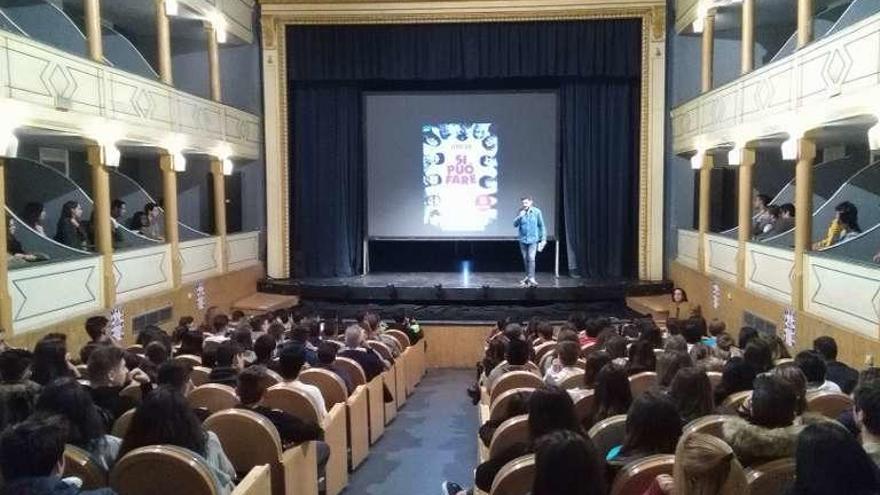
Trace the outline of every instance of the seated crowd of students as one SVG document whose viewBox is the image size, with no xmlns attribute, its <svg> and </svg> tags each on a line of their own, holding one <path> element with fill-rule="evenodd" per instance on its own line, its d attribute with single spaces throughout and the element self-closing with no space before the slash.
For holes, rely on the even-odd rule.
<svg viewBox="0 0 880 495">
<path fill-rule="evenodd" d="M 658 476 L 638 494 L 723 494 L 748 493 L 744 469 L 756 469 L 773 460 L 792 459 L 795 467 L 787 482 L 791 494 L 880 493 L 880 367 L 859 372 L 838 361 L 836 341 L 827 335 L 816 339 L 812 348 L 792 356 L 781 338 L 744 326 L 735 340 L 721 321 L 706 322 L 700 315 L 684 320 L 669 319 L 666 333 L 650 320 L 627 322 L 588 318 L 576 313 L 555 332 L 547 323 L 533 320 L 527 326 L 500 320 L 486 343 L 484 359 L 478 364 L 478 382 L 467 391 L 474 401 L 489 406 L 478 437 L 486 449 L 476 470 L 472 490 L 450 481 L 443 483 L 443 494 L 490 493 L 503 468 L 513 466 L 523 455 L 534 454 L 533 494 L 606 494 L 622 472 L 639 461 L 658 454 L 675 455 L 670 474 Z M 496 432 L 519 416 L 527 418 L 527 436 L 501 443 L 505 448 L 489 450 Z M 593 438 L 617 415 L 625 415 L 625 431 L 614 445 L 595 444 Z M 808 410 L 808 401 L 829 393 L 851 405 L 833 413 Z M 515 372 L 535 374 L 534 386 L 516 385 L 507 391 L 509 398 L 492 391 Z M 718 415 L 721 426 L 713 431 L 687 428 Z M 629 379 L 651 376 L 651 385 L 637 390 Z M 492 411 L 499 397 L 504 397 L 502 413 Z M 575 406 L 588 396 L 588 411 Z"/>
<path fill-rule="evenodd" d="M 206 382 L 233 386 L 240 407 L 266 417 L 276 428 L 284 448 L 304 442 L 315 442 L 319 477 L 330 455 L 330 448 L 324 441 L 320 423 L 328 411 L 320 388 L 297 380 L 301 370 L 316 366 L 337 374 L 351 392 L 353 379 L 335 362 L 338 355 L 353 359 L 362 366 L 368 381 L 385 371 L 392 363 L 369 347 L 364 340 L 380 340 L 393 350 L 394 360 L 403 350 L 396 339 L 384 334 L 385 328 L 376 313 L 366 312 L 341 335 L 337 335 L 338 322 L 297 315 L 290 309 L 248 318 L 236 310 L 230 318 L 211 307 L 200 325 L 192 317 L 184 317 L 171 335 L 152 325 L 139 332 L 134 350 L 123 349 L 109 334 L 107 317 L 90 317 L 84 325 L 90 341 L 79 352 L 79 365 L 75 364 L 68 351 L 66 334 L 52 333 L 42 338 L 31 351 L 4 347 L 0 355 L 0 466 L 3 494 L 70 494 L 94 492 L 80 490 L 76 479 L 62 478 L 64 445 L 81 447 L 102 470 L 109 470 L 127 453 L 140 447 L 167 444 L 187 449 L 206 462 L 221 493 L 230 494 L 240 473 L 236 473 L 217 435 L 201 425 L 211 413 L 191 405 L 186 398 L 193 389 L 191 358 L 199 358 L 202 366 L 211 368 Z M 262 404 L 267 390 L 274 385 L 299 391 L 313 404 L 319 424 Z M 389 326 L 406 332 L 414 342 L 422 338 L 418 325 L 402 317 Z M 127 427 L 120 437 L 111 434 L 119 418 L 133 410 Z M 108 488 L 93 493 L 113 493 Z"/>
</svg>

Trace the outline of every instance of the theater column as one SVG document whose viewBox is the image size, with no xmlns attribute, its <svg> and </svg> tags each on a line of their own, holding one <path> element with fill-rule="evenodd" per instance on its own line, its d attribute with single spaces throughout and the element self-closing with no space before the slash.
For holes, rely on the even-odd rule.
<svg viewBox="0 0 880 495">
<path fill-rule="evenodd" d="M 713 85 L 714 37 L 715 25 L 715 18 L 714 13 L 710 13 L 705 17 L 702 38 L 701 67 L 701 89 L 703 93 L 711 90 Z"/>
<path fill-rule="evenodd" d="M 221 84 L 220 73 L 219 46 L 216 29 L 209 21 L 205 26 L 207 36 L 210 86 L 211 99 L 216 102 L 221 102 Z"/>
<path fill-rule="evenodd" d="M 752 221 L 752 207 L 753 173 L 756 160 L 756 153 L 754 148 L 743 148 L 739 169 L 738 196 L 738 233 L 737 278 L 738 286 L 744 288 L 746 284 L 746 254 L 747 244 L 751 237 Z"/>
<path fill-rule="evenodd" d="M 743 0 L 742 6 L 741 35 L 741 74 L 745 75 L 753 70 L 754 66 L 755 25 L 755 4 L 756 0 Z"/>
<path fill-rule="evenodd" d="M 87 147 L 87 159 L 92 171 L 92 195 L 94 202 L 93 221 L 93 227 L 95 234 L 95 250 L 102 257 L 103 271 L 103 300 L 104 306 L 109 308 L 115 304 L 115 279 L 113 265 L 112 229 L 110 211 L 110 197 L 109 174 L 104 161 L 104 155 L 100 145 L 90 143 Z"/>
<path fill-rule="evenodd" d="M 173 84 L 173 75 L 171 59 L 171 35 L 169 18 L 166 11 L 165 0 L 155 0 L 156 12 L 157 38 L 157 53 L 158 69 L 160 80 L 164 83 L 169 85 Z"/>
<path fill-rule="evenodd" d="M 101 13 L 100 0 L 84 0 L 83 3 L 87 45 L 89 58 L 95 62 L 104 63 L 101 22 Z"/>
<path fill-rule="evenodd" d="M 182 278 L 181 261 L 179 254 L 179 243 L 177 178 L 172 156 L 164 152 L 159 155 L 162 178 L 164 221 L 164 229 L 165 239 L 169 246 L 171 254 L 172 278 L 174 288 L 180 288 Z"/>
<path fill-rule="evenodd" d="M 816 155 L 816 146 L 813 140 L 802 137 L 798 142 L 798 155 L 796 167 L 795 220 L 794 269 L 794 279 L 792 283 L 793 306 L 800 311 L 804 309 L 804 277 L 805 255 L 811 249 L 812 235 L 812 213 L 813 177 L 813 168 Z"/>
<path fill-rule="evenodd" d="M 8 288 L 8 266 L 7 257 L 5 254 L 0 257 L 0 327 L 6 332 L 4 337 L 12 335 L 12 329 L 11 300 Z M 6 159 L 0 156 L 0 226 L 2 226 L 0 234 L 0 252 L 7 253 L 7 240 L 8 230 L 6 226 L 7 221 L 5 207 L 6 203 L 5 190 L 5 177 Z"/>
<path fill-rule="evenodd" d="M 221 245 L 220 254 L 221 252 L 220 266 L 223 273 L 227 272 L 227 251 L 226 234 L 227 230 L 226 215 L 225 180 L 222 161 L 213 157 L 211 160 L 211 171 L 213 179 L 214 215 L 215 235 L 219 238 Z"/>
<path fill-rule="evenodd" d="M 709 152 L 705 152 L 700 170 L 699 207 L 699 213 L 698 226 L 699 232 L 698 263 L 700 271 L 705 273 L 707 271 L 705 247 L 706 245 L 706 237 L 710 228 L 710 205 L 711 183 L 711 173 L 714 162 L 714 157 Z"/>
<path fill-rule="evenodd" d="M 797 44 L 798 48 L 803 47 L 812 41 L 813 35 L 813 27 L 812 23 L 814 3 L 813 0 L 798 0 L 797 7 Z"/>
</svg>

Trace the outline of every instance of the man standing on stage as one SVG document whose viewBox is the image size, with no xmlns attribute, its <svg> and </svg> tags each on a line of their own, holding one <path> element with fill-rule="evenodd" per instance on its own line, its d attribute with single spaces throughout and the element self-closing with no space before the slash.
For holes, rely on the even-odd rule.
<svg viewBox="0 0 880 495">
<path fill-rule="evenodd" d="M 529 286 L 538 286 L 535 276 L 535 265 L 536 253 L 543 250 L 546 244 L 545 228 L 541 210 L 533 206 L 533 199 L 531 195 L 521 198 L 522 206 L 513 224 L 518 230 L 518 239 L 526 273 L 526 277 L 521 280 L 520 286 L 524 287 Z"/>
</svg>

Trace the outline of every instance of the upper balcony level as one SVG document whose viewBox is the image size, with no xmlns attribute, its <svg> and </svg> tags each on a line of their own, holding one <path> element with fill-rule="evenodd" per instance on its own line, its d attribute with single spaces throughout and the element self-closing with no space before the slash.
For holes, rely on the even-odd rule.
<svg viewBox="0 0 880 495">
<path fill-rule="evenodd" d="M 259 54 L 253 42 L 252 17 L 254 0 L 104 0 L 0 0 L 0 106 L 5 118 L 0 134 L 6 137 L 18 129 L 38 128 L 99 141 L 164 148 L 174 152 L 201 153 L 227 158 L 255 159 L 261 156 L 261 120 L 258 114 L 259 77 L 242 77 L 237 71 L 258 74 Z M 255 66 L 250 69 L 242 59 Z"/>
<path fill-rule="evenodd" d="M 790 22 L 776 26 L 778 32 L 794 29 L 789 35 L 780 36 L 769 52 L 770 41 L 762 47 L 755 43 L 755 32 L 760 33 L 762 12 L 755 15 L 755 0 L 717 2 L 708 13 L 699 3 L 679 0 L 676 26 L 685 37 L 702 28 L 702 54 L 700 62 L 692 70 L 701 72 L 703 93 L 672 110 L 673 151 L 679 155 L 719 148 L 740 148 L 751 142 L 768 139 L 795 139 L 819 129 L 831 130 L 842 125 L 863 125 L 870 128 L 877 120 L 880 110 L 876 102 L 880 96 L 880 3 L 875 0 L 856 0 L 841 2 L 817 1 L 808 22 L 796 23 L 793 1 L 786 1 Z M 742 55 L 736 60 L 713 61 L 713 41 L 719 38 L 719 28 L 726 37 L 735 37 Z M 740 76 L 715 88 L 712 84 L 714 63 L 736 64 Z M 763 65 L 755 63 L 755 54 L 763 51 Z M 780 1 L 772 0 L 767 5 L 776 5 Z M 764 23 L 779 20 L 772 18 Z"/>
</svg>

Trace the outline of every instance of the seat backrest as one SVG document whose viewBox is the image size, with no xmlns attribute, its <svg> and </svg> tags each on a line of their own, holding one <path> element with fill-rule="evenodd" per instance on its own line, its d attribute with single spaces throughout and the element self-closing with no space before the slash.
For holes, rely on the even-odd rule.
<svg viewBox="0 0 880 495">
<path fill-rule="evenodd" d="M 318 368 L 313 368 L 302 371 L 297 378 L 304 383 L 316 386 L 320 390 L 328 409 L 338 403 L 344 403 L 348 397 L 346 383 L 335 373 L 329 370 Z"/>
<path fill-rule="evenodd" d="M 795 477 L 795 458 L 782 458 L 746 469 L 746 476 L 750 494 L 753 495 L 774 495 L 782 493 L 786 493 L 793 482 Z"/>
<path fill-rule="evenodd" d="M 542 359 L 546 354 L 551 352 L 556 349 L 557 343 L 552 341 L 550 342 L 545 342 L 539 345 L 534 348 L 534 352 L 535 356 L 534 361 L 536 363 L 540 363 Z"/>
<path fill-rule="evenodd" d="M 372 349 L 377 353 L 385 360 L 389 362 L 393 361 L 393 353 L 391 349 L 383 342 L 376 340 L 369 340 L 364 343 Z"/>
<path fill-rule="evenodd" d="M 582 424 L 592 415 L 595 401 L 594 390 L 591 389 L 584 392 L 585 393 L 574 402 L 575 413 L 580 423 Z"/>
<path fill-rule="evenodd" d="M 524 414 L 510 418 L 501 423 L 494 433 L 489 448 L 489 458 L 491 459 L 499 455 L 511 447 L 519 443 L 529 444 L 529 434 L 528 415 Z"/>
<path fill-rule="evenodd" d="M 543 385 L 543 381 L 536 375 L 528 371 L 512 371 L 504 374 L 496 380 L 491 392 L 490 399 L 490 406 L 502 393 L 514 388 L 539 388 Z"/>
<path fill-rule="evenodd" d="M 492 405 L 490 411 L 490 419 L 496 420 L 501 418 L 505 418 L 509 416 L 508 410 L 511 404 L 515 401 L 518 394 L 523 393 L 531 394 L 534 390 L 534 388 L 514 388 L 506 391 L 497 397 L 496 401 Z"/>
<path fill-rule="evenodd" d="M 111 434 L 119 438 L 124 438 L 128 430 L 136 410 L 134 407 L 125 412 L 116 419 L 112 427 Z"/>
<path fill-rule="evenodd" d="M 218 436 L 224 451 L 238 473 L 244 473 L 250 471 L 255 465 L 268 464 L 274 465 L 279 463 L 282 450 L 282 445 L 278 431 L 272 423 L 265 417 L 253 411 L 242 409 L 228 409 L 213 414 L 205 420 L 204 425 L 205 429 L 212 431 Z"/>
<path fill-rule="evenodd" d="M 603 459 L 614 446 L 622 445 L 625 436 L 626 420 L 626 415 L 615 415 L 598 422 L 590 428 L 588 435 L 594 443 L 600 455 Z"/>
<path fill-rule="evenodd" d="M 337 357 L 334 363 L 347 371 L 352 381 L 353 386 L 356 387 L 360 385 L 366 385 L 366 376 L 364 371 L 360 364 L 350 358 L 341 357 Z"/>
<path fill-rule="evenodd" d="M 633 398 L 635 398 L 656 385 L 657 381 L 657 374 L 654 372 L 648 371 L 646 372 L 638 373 L 629 377 L 630 388 Z"/>
<path fill-rule="evenodd" d="M 737 410 L 745 401 L 751 397 L 752 390 L 742 391 L 734 393 L 728 396 L 722 403 L 722 407 L 726 409 L 733 410 Z"/>
<path fill-rule="evenodd" d="M 643 458 L 626 465 L 618 474 L 613 483 L 611 491 L 611 495 L 640 495 L 646 492 L 657 476 L 661 474 L 673 475 L 674 455 L 659 454 L 661 455 L 654 455 Z"/>
<path fill-rule="evenodd" d="M 693 420 L 686 424 L 683 429 L 682 437 L 692 433 L 702 433 L 723 439 L 722 429 L 725 422 L 733 418 L 733 416 L 721 415 L 708 415 Z"/>
<path fill-rule="evenodd" d="M 568 390 L 581 387 L 584 385 L 584 373 L 574 375 L 570 376 L 561 382 L 559 385 L 562 388 Z"/>
<path fill-rule="evenodd" d="M 274 370 L 266 368 L 266 372 L 268 376 L 269 380 L 269 381 L 273 382 L 272 385 L 274 385 L 283 382 L 283 379 L 279 373 Z"/>
<path fill-rule="evenodd" d="M 253 468 L 248 473 L 236 486 L 230 495 L 264 495 L 272 493 L 271 472 L 268 465 L 261 465 Z"/>
<path fill-rule="evenodd" d="M 785 364 L 791 363 L 795 362 L 793 358 L 781 358 L 774 361 L 774 366 L 779 366 Z"/>
<path fill-rule="evenodd" d="M 82 488 L 86 490 L 91 490 L 107 486 L 108 478 L 108 473 L 103 469 L 89 452 L 76 446 L 69 444 L 65 446 L 64 457 L 65 464 L 63 476 L 73 476 L 82 480 L 83 484 Z"/>
<path fill-rule="evenodd" d="M 193 367 L 197 366 L 201 366 L 202 362 L 201 361 L 201 357 L 195 355 L 187 354 L 183 354 L 172 358 L 175 360 L 179 360 L 185 362 L 189 364 Z"/>
<path fill-rule="evenodd" d="M 853 406 L 853 400 L 847 395 L 835 392 L 815 392 L 807 395 L 807 411 L 818 413 L 835 420 L 845 411 L 850 410 Z"/>
<path fill-rule="evenodd" d="M 721 372 L 714 371 L 710 371 L 706 373 L 708 377 L 713 390 L 721 383 L 723 376 Z"/>
<path fill-rule="evenodd" d="M 491 488 L 490 495 L 525 495 L 531 492 L 532 487 L 535 475 L 535 458 L 534 454 L 529 454 L 515 459 L 505 464 L 495 477 Z"/>
<path fill-rule="evenodd" d="M 118 394 L 123 397 L 127 397 L 139 403 L 142 401 L 143 395 L 141 386 L 137 383 L 133 383 L 123 388 Z"/>
<path fill-rule="evenodd" d="M 198 387 L 204 384 L 208 383 L 210 372 L 211 374 L 211 368 L 205 367 L 200 365 L 192 367 L 192 372 L 190 378 L 194 386 Z"/>
<path fill-rule="evenodd" d="M 397 340 L 399 344 L 401 349 L 405 349 L 411 345 L 410 340 L 406 333 L 402 331 L 394 329 L 385 330 L 385 334 L 391 336 Z"/>
<path fill-rule="evenodd" d="M 212 413 L 235 407 L 239 402 L 234 389 L 230 386 L 219 384 L 210 383 L 199 386 L 193 389 L 187 397 L 188 401 L 193 408 L 203 408 Z"/>
<path fill-rule="evenodd" d="M 278 384 L 267 389 L 263 397 L 262 403 L 268 407 L 281 410 L 287 413 L 297 417 L 304 421 L 319 425 L 318 414 L 315 407 L 306 395 L 300 391 L 288 387 L 282 384 Z"/>
<path fill-rule="evenodd" d="M 110 474 L 110 487 L 117 493 L 127 495 L 183 494 L 192 495 L 217 495 L 218 491 L 217 482 L 205 461 L 195 453 L 179 447 L 168 445 L 154 445 L 134 449 L 117 461 Z"/>
<path fill-rule="evenodd" d="M 143 346 L 139 344 L 134 344 L 127 347 L 126 350 L 131 353 L 140 355 L 144 355 L 145 351 Z"/>
</svg>

